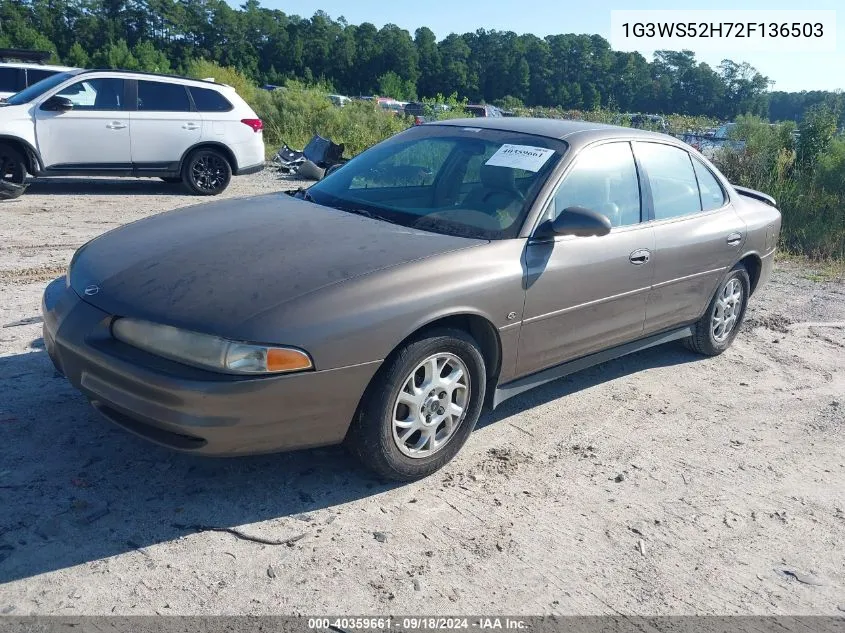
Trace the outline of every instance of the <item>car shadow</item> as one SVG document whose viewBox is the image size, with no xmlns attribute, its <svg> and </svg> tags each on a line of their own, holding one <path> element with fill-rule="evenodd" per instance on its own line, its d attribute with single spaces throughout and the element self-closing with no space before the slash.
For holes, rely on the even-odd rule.
<svg viewBox="0 0 845 633">
<path fill-rule="evenodd" d="M 486 416 L 480 419 L 476 428 L 480 428 L 500 421 L 521 412 L 598 385 L 655 368 L 676 366 L 701 360 L 705 357 L 687 350 L 679 341 L 660 345 L 591 367 L 545 384 L 505 401 Z"/>
<path fill-rule="evenodd" d="M 97 177 L 55 177 L 30 180 L 25 194 L 50 195 L 125 195 L 133 194 L 144 195 L 151 195 L 190 196 L 190 192 L 180 183 L 167 183 L 156 178 L 119 178 Z"/>
<path fill-rule="evenodd" d="M 274 538 L 286 538 L 312 529 L 310 514 L 392 489 L 399 484 L 378 480 L 336 447 L 255 457 L 211 458 L 173 452 L 136 437 L 100 418 L 59 373 L 55 372 L 38 339 L 32 352 L 0 358 L 0 454 L 0 584 L 136 550 L 195 532 L 197 526 L 229 528 L 273 519 Z M 609 380 L 655 367 L 688 362 L 697 357 L 669 344 L 605 364 L 543 386 L 505 402 L 495 412 L 483 414 L 478 427 L 487 426 L 519 412 Z"/>
</svg>

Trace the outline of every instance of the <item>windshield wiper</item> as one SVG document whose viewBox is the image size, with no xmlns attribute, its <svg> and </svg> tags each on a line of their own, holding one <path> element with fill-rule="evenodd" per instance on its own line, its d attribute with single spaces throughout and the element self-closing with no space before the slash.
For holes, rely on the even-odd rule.
<svg viewBox="0 0 845 633">
<path fill-rule="evenodd" d="M 394 224 L 400 224 L 397 221 L 383 215 L 374 213 L 362 207 L 342 204 L 334 205 L 337 209 L 372 219 Z"/>
</svg>

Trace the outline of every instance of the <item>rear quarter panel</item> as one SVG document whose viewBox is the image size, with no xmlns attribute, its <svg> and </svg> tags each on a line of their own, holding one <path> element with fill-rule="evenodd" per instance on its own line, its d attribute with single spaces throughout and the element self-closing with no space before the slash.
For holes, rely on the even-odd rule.
<svg viewBox="0 0 845 633">
<path fill-rule="evenodd" d="M 746 238 L 743 244 L 740 260 L 750 255 L 759 257 L 762 264 L 759 277 L 755 286 L 755 291 L 768 281 L 773 267 L 774 255 L 778 242 L 783 217 L 778 209 L 758 200 L 736 194 L 734 205 L 736 211 L 747 227 Z"/>
<path fill-rule="evenodd" d="M 245 103 L 235 91 L 227 89 L 221 90 L 221 94 L 234 106 L 232 110 L 224 112 L 200 112 L 203 122 L 203 141 L 221 143 L 230 149 L 234 155 L 237 163 L 233 168 L 241 169 L 254 166 L 264 161 L 264 144 L 262 132 L 256 132 L 249 126 L 241 122 L 244 119 L 254 119 L 259 118 L 249 105 Z"/>
</svg>

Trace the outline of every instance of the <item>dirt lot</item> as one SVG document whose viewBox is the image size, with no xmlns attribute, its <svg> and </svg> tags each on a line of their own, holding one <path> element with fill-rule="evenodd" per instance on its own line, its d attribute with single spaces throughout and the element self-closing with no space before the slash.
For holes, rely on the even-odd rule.
<svg viewBox="0 0 845 633">
<path fill-rule="evenodd" d="M 23 198 L 0 207 L 0 614 L 232 614 L 236 613 L 511 614 L 835 614 L 845 610 L 845 328 L 845 283 L 816 281 L 814 272 L 780 263 L 771 283 L 753 298 L 747 322 L 731 350 L 716 359 L 700 359 L 675 344 L 649 350 L 526 393 L 485 417 L 456 461 L 429 479 L 403 487 L 376 481 L 337 449 L 225 461 L 176 454 L 139 440 L 105 422 L 54 371 L 44 351 L 38 318 L 41 292 L 47 280 L 62 274 L 73 250 L 89 238 L 118 225 L 198 200 L 156 181 L 69 181 L 36 182 Z M 235 180 L 226 196 L 241 196 L 291 186 L 266 173 Z M 287 544 L 262 544 L 210 528 L 234 528 L 246 535 Z"/>
</svg>

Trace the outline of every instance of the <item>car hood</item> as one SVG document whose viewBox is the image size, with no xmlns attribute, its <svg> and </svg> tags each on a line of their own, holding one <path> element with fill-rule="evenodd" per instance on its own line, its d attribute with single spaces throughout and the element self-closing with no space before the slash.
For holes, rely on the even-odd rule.
<svg viewBox="0 0 845 633">
<path fill-rule="evenodd" d="M 238 337 L 238 325 L 253 316 L 327 286 L 336 284 L 380 269 L 487 242 L 430 233 L 375 220 L 306 202 L 281 193 L 265 196 L 216 202 L 166 213 L 118 228 L 86 244 L 75 255 L 71 271 L 71 285 L 84 300 L 111 314 L 139 318 L 228 337 Z"/>
</svg>

